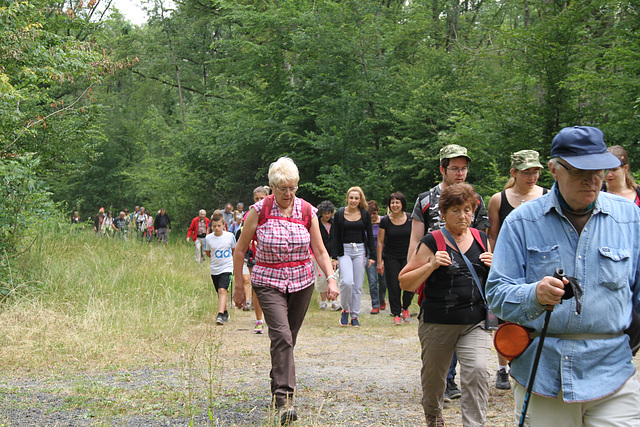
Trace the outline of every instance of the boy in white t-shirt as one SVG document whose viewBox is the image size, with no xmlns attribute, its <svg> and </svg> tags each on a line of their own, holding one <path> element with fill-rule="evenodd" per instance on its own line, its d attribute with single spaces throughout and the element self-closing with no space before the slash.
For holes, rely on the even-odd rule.
<svg viewBox="0 0 640 427">
<path fill-rule="evenodd" d="M 236 242 L 235 236 L 232 233 L 225 231 L 225 223 L 223 215 L 220 210 L 216 210 L 211 217 L 210 226 L 213 232 L 205 237 L 205 251 L 207 256 L 211 258 L 210 270 L 213 283 L 218 295 L 218 314 L 216 320 L 217 325 L 224 325 L 229 319 L 229 315 L 226 308 L 227 294 L 230 282 L 230 278 L 233 271 L 233 254 L 235 250 Z"/>
</svg>

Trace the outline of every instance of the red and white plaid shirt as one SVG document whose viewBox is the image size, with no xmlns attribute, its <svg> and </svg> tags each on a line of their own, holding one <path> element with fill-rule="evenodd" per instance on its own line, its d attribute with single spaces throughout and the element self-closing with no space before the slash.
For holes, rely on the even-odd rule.
<svg viewBox="0 0 640 427">
<path fill-rule="evenodd" d="M 252 268 L 251 281 L 254 286 L 262 286 L 274 288 L 284 293 L 290 293 L 299 291 L 314 284 L 315 277 L 310 248 L 310 234 L 304 225 L 284 220 L 268 219 L 265 223 L 257 227 L 256 234 L 256 263 L 274 264 L 307 261 L 300 265 L 274 268 L 256 265 Z M 303 220 L 302 209 L 302 199 L 295 197 L 291 218 Z M 284 218 L 274 198 L 273 205 L 271 211 L 271 216 Z M 259 214 L 263 204 L 264 199 L 251 206 Z M 317 209 L 311 206 L 311 215 L 316 215 Z"/>
</svg>

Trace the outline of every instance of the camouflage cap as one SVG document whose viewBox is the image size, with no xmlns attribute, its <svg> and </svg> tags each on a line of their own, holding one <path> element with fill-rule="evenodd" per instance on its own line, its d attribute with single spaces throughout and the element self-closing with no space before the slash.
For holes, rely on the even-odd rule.
<svg viewBox="0 0 640 427">
<path fill-rule="evenodd" d="M 460 157 L 465 157 L 469 163 L 471 159 L 467 154 L 467 149 L 459 145 L 455 144 L 451 144 L 444 147 L 440 150 L 440 162 L 444 159 L 448 159 Z"/>
<path fill-rule="evenodd" d="M 517 152 L 516 152 L 511 155 L 511 168 L 514 168 L 518 170 L 523 170 L 531 168 L 543 168 L 543 167 L 539 160 L 539 153 L 533 150 L 522 150 Z"/>
</svg>

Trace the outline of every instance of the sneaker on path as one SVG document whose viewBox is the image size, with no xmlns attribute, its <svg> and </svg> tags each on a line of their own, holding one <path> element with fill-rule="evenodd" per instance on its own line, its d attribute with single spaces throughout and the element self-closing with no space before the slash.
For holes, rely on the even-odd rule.
<svg viewBox="0 0 640 427">
<path fill-rule="evenodd" d="M 225 318 L 223 313 L 218 313 L 217 318 L 216 316 L 216 321 L 217 325 L 224 325 L 226 322 Z"/>
<path fill-rule="evenodd" d="M 226 311 L 222 314 L 224 319 L 225 323 L 229 321 L 230 317 L 230 316 L 227 310 L 224 310 Z"/>
<path fill-rule="evenodd" d="M 359 321 L 358 318 L 352 318 L 351 321 L 351 325 L 354 327 L 360 327 Z"/>
<path fill-rule="evenodd" d="M 399 316 L 395 316 L 393 322 L 393 324 L 396 326 L 398 326 L 402 325 L 403 322 L 401 317 Z"/>
<path fill-rule="evenodd" d="M 383 299 L 383 301 L 381 301 L 380 306 L 380 310 L 385 310 L 386 308 L 386 303 Z"/>
<path fill-rule="evenodd" d="M 331 305 L 331 311 L 336 311 L 341 310 L 342 307 L 341 306 L 337 301 L 333 301 Z"/>
<path fill-rule="evenodd" d="M 402 310 L 401 312 L 401 316 L 403 320 L 405 323 L 409 323 L 410 321 L 410 312 L 407 310 Z"/>
<path fill-rule="evenodd" d="M 460 390 L 453 379 L 448 378 L 447 381 L 446 389 L 444 395 L 444 400 L 445 402 L 449 402 L 454 399 L 460 398 L 461 394 Z"/>
<path fill-rule="evenodd" d="M 374 307 L 370 312 L 370 314 L 374 315 L 379 314 L 380 310 L 378 307 Z"/>
<path fill-rule="evenodd" d="M 349 322 L 349 312 L 345 310 L 343 310 L 341 314 L 340 325 L 343 326 L 348 326 Z"/>
<path fill-rule="evenodd" d="M 253 329 L 254 334 L 263 334 L 263 330 L 264 328 L 263 323 L 265 323 L 261 320 L 257 320 L 256 323 L 254 330 Z"/>
<path fill-rule="evenodd" d="M 326 310 L 326 309 L 328 305 L 326 301 L 321 301 L 320 306 L 320 310 Z"/>
<path fill-rule="evenodd" d="M 506 369 L 502 368 L 497 371 L 496 378 L 495 387 L 498 389 L 507 390 L 511 389 L 511 383 L 510 385 L 509 375 Z"/>
</svg>

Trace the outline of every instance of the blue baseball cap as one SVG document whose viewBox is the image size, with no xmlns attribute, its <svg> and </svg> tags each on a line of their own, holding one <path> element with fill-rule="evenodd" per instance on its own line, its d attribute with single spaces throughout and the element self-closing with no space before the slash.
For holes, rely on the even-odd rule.
<svg viewBox="0 0 640 427">
<path fill-rule="evenodd" d="M 621 162 L 617 157 L 607 151 L 607 147 L 603 139 L 603 133 L 599 128 L 584 126 L 576 126 L 563 128 L 554 138 L 551 145 L 551 149 L 550 158 L 560 157 L 576 169 L 587 170 L 598 170 L 614 168 L 620 166 Z"/>
</svg>

